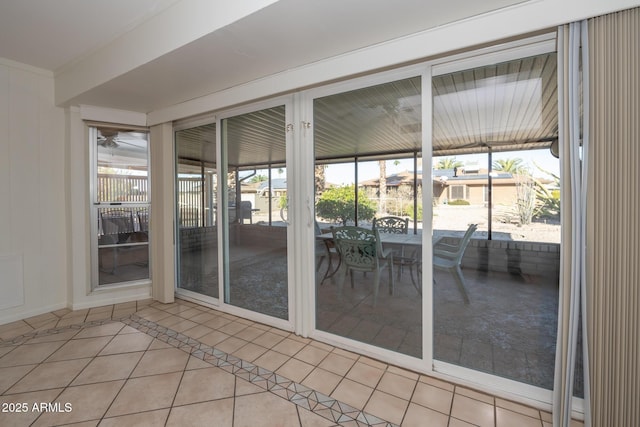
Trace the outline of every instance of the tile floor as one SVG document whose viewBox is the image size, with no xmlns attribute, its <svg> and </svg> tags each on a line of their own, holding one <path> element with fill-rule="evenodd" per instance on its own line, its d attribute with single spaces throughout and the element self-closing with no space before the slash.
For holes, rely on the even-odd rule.
<svg viewBox="0 0 640 427">
<path fill-rule="evenodd" d="M 374 425 L 433 426 L 551 426 L 551 414 L 377 361 L 284 331 L 178 299 L 171 305 L 145 300 L 78 311 L 62 310 L 0 326 L 0 426 L 44 426 L 53 425 L 102 426 L 212 425 L 219 426 L 351 426 Z"/>
</svg>

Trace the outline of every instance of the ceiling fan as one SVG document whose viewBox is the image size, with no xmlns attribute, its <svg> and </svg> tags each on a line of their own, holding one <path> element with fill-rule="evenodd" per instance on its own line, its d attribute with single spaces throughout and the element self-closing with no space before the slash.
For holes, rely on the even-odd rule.
<svg viewBox="0 0 640 427">
<path fill-rule="evenodd" d="M 104 129 L 100 129 L 97 139 L 97 144 L 102 147 L 109 148 L 116 148 L 120 146 L 118 138 L 120 132 Z"/>
</svg>

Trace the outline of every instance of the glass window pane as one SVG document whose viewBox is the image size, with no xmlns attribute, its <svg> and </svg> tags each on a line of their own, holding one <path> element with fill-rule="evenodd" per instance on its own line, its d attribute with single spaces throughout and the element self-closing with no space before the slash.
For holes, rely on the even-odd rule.
<svg viewBox="0 0 640 427">
<path fill-rule="evenodd" d="M 195 292 L 214 298 L 218 298 L 218 241 L 217 232 L 218 216 L 216 210 L 218 187 L 216 171 L 216 123 L 178 131 L 175 136 L 176 142 L 176 163 L 177 213 L 178 223 L 177 238 L 178 288 Z"/>
<path fill-rule="evenodd" d="M 99 230 L 98 245 L 98 259 L 99 283 L 103 285 L 149 278 L 148 216 L 148 207 L 139 207 L 115 208 L 99 208 L 97 221 Z"/>
<path fill-rule="evenodd" d="M 97 145 L 97 169 L 98 177 L 96 197 L 96 202 L 148 202 L 148 133 L 127 131 L 105 128 L 98 128 Z"/>
<path fill-rule="evenodd" d="M 288 319 L 287 207 L 287 189 L 285 106 L 279 106 L 229 118 L 222 121 L 222 142 L 227 154 L 227 178 L 226 182 L 228 250 L 226 257 L 226 274 L 229 282 L 225 284 L 225 303 L 282 319 Z"/>
<path fill-rule="evenodd" d="M 414 209 L 416 204 L 414 185 L 421 180 L 421 171 L 416 169 L 414 157 L 421 147 L 421 80 L 417 77 L 334 95 L 314 100 L 314 129 L 316 200 L 316 328 L 343 337 L 415 357 L 422 358 L 422 300 L 420 296 L 419 260 L 421 256 L 421 230 L 414 227 Z M 343 247 L 341 254 L 339 240 L 333 239 L 330 226 L 357 225 L 371 233 L 374 218 L 400 216 L 405 225 L 404 243 L 391 243 L 392 233 L 381 232 L 381 248 L 386 257 L 373 264 L 363 263 L 359 268 Z"/>
<path fill-rule="evenodd" d="M 433 78 L 434 104 L 433 164 L 434 210 L 433 225 L 435 238 L 433 266 L 434 336 L 434 359 L 549 389 L 553 389 L 558 302 L 560 240 L 558 160 L 550 155 L 550 145 L 557 137 L 557 95 L 555 53 L 440 76 Z M 478 227 L 468 241 L 463 238 L 472 223 Z"/>
</svg>

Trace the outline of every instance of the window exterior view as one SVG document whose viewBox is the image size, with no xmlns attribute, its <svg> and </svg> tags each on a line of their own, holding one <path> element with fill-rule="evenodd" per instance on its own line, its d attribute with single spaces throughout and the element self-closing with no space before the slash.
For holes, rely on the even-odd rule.
<svg viewBox="0 0 640 427">
<path fill-rule="evenodd" d="M 178 0 L 92 4 L 72 0 L 68 3 L 0 4 L 0 196 L 0 351 L 0 425 L 50 425 L 393 426 L 638 426 L 638 294 L 638 136 L 640 3 L 623 0 L 577 4 L 499 0 L 444 3 L 401 1 L 295 2 L 284 0 L 237 3 Z M 106 24 L 100 32 L 88 30 L 97 15 Z"/>
</svg>

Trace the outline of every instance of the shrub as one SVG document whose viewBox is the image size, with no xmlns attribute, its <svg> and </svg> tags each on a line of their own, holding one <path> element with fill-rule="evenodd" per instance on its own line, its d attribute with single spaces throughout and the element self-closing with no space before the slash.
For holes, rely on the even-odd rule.
<svg viewBox="0 0 640 427">
<path fill-rule="evenodd" d="M 348 185 L 350 186 L 335 187 L 327 189 L 319 198 L 316 204 L 316 212 L 319 217 L 335 222 L 339 222 L 343 225 L 347 225 L 348 221 L 355 222 L 355 185 Z M 373 202 L 365 195 L 363 191 L 358 190 L 358 220 L 363 221 L 372 220 L 375 214 L 375 207 Z"/>
<path fill-rule="evenodd" d="M 450 205 L 458 206 L 465 205 L 471 205 L 469 204 L 471 203 L 466 200 L 459 199 L 455 200 L 452 200 L 447 203 Z"/>
<path fill-rule="evenodd" d="M 412 203 L 405 207 L 403 214 L 405 216 L 409 216 L 412 220 L 416 220 L 416 218 L 414 218 L 414 204 Z M 423 217 L 423 212 L 422 205 L 421 202 L 418 206 L 417 214 L 418 216 L 417 221 L 421 221 Z"/>
</svg>

